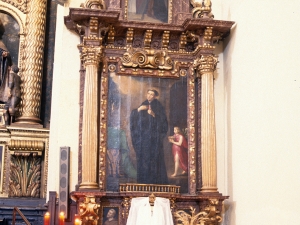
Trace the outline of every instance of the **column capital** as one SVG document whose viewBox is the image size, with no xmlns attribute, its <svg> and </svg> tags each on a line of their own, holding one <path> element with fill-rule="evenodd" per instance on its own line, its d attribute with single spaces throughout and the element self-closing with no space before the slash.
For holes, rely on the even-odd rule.
<svg viewBox="0 0 300 225">
<path fill-rule="evenodd" d="M 218 57 L 214 55 L 201 55 L 201 57 L 194 60 L 193 66 L 196 71 L 197 71 L 197 75 L 195 76 L 200 77 L 204 74 L 211 73 L 212 75 L 215 70 L 218 62 Z"/>
<path fill-rule="evenodd" d="M 103 54 L 103 47 L 99 46 L 100 47 L 88 46 L 83 46 L 82 49 L 81 56 L 80 54 L 80 59 L 82 60 L 84 67 L 85 67 L 89 65 L 93 65 L 97 66 L 100 62 L 102 60 Z"/>
</svg>

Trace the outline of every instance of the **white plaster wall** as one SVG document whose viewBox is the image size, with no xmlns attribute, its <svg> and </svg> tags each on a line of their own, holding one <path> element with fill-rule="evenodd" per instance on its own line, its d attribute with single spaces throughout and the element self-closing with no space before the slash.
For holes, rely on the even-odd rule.
<svg viewBox="0 0 300 225">
<path fill-rule="evenodd" d="M 52 104 L 50 134 L 49 172 L 49 178 L 47 192 L 52 191 L 59 192 L 59 152 L 61 146 L 70 146 L 70 191 L 74 191 L 78 180 L 78 145 L 79 123 L 79 84 L 80 76 L 79 72 L 80 58 L 79 51 L 76 46 L 80 43 L 78 35 L 68 30 L 64 24 L 64 16 L 69 14 L 68 6 L 65 7 L 58 5 L 57 12 L 57 18 L 55 46 L 54 72 L 53 77 Z M 79 7 L 79 2 L 78 5 L 73 6 Z"/>
<path fill-rule="evenodd" d="M 299 136 L 300 132 L 300 69 L 299 65 L 300 39 L 299 23 L 300 19 L 300 0 L 291 0 L 287 2 L 276 0 L 267 0 L 263 1 L 253 0 L 217 0 L 212 2 L 215 19 L 236 21 L 236 25 L 232 30 L 230 38 L 224 43 L 223 68 L 224 73 L 216 80 L 215 87 L 219 84 L 220 89 L 215 91 L 216 95 L 216 109 L 217 131 L 224 129 L 223 134 L 217 134 L 218 160 L 218 179 L 220 192 L 231 197 L 225 204 L 226 213 L 223 224 L 229 225 L 299 224 L 300 218 L 299 210 L 300 204 L 300 196 L 297 192 L 300 188 L 300 140 Z M 224 178 L 219 176 L 224 173 Z"/>
</svg>

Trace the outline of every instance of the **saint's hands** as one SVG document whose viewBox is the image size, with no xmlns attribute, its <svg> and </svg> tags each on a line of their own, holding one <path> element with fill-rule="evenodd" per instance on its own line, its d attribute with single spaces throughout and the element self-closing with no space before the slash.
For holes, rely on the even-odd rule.
<svg viewBox="0 0 300 225">
<path fill-rule="evenodd" d="M 140 112 L 142 110 L 147 110 L 148 114 L 149 114 L 154 117 L 155 117 L 155 113 L 151 110 L 153 109 L 150 109 L 148 105 L 142 105 L 138 108 L 138 112 Z"/>
<path fill-rule="evenodd" d="M 138 112 L 140 112 L 142 110 L 148 110 L 148 106 L 144 105 L 142 105 L 138 108 Z"/>
</svg>

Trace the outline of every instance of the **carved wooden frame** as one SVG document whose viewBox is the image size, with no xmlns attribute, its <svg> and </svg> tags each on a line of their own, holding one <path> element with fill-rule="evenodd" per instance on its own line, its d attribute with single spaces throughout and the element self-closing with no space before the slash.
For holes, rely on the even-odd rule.
<svg viewBox="0 0 300 225">
<path fill-rule="evenodd" d="M 4 174 L 5 164 L 5 152 L 6 148 L 5 144 L 0 143 L 0 148 L 2 148 L 0 152 L 0 193 L 4 192 L 3 191 L 4 176 L 5 172 Z"/>
</svg>

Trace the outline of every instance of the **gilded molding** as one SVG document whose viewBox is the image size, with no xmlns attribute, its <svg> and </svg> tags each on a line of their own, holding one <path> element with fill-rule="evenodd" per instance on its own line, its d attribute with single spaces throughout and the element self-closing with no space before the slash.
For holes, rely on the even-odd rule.
<svg viewBox="0 0 300 225">
<path fill-rule="evenodd" d="M 38 155 L 42 155 L 42 152 L 45 148 L 44 142 L 40 141 L 22 140 L 10 140 L 10 143 L 9 141 L 8 146 L 9 150 L 15 154 L 17 153 L 28 152 L 37 153 Z"/>
<path fill-rule="evenodd" d="M 39 118 L 40 114 L 41 88 L 42 82 L 43 63 L 45 28 L 46 24 L 46 0 L 31 0 L 28 5 L 28 15 L 26 19 L 26 34 L 23 48 L 21 69 L 22 67 L 22 74 L 21 78 L 22 82 L 21 89 L 22 95 L 22 99 L 20 105 L 20 116 L 17 120 L 17 122 L 23 123 L 29 123 L 38 124 L 41 122 Z"/>
<path fill-rule="evenodd" d="M 172 59 L 168 54 L 166 51 L 157 51 L 153 49 L 137 49 L 129 48 L 128 47 L 127 52 L 124 53 L 122 58 L 121 58 L 123 66 L 137 68 L 137 67 L 142 68 L 160 69 L 163 70 L 171 70 L 173 67 L 174 63 Z"/>
<path fill-rule="evenodd" d="M 131 202 L 132 198 L 130 197 L 124 197 L 122 202 L 121 204 L 123 208 L 122 213 L 121 213 L 123 218 L 126 219 L 128 218 L 130 208 L 131 204 Z"/>
<path fill-rule="evenodd" d="M 222 220 L 221 216 L 220 215 L 220 211 L 216 210 L 219 203 L 218 199 L 209 199 L 209 204 L 204 209 L 204 210 L 196 214 L 195 211 L 197 210 L 191 206 L 190 209 L 191 214 L 190 214 L 183 210 L 178 210 L 174 213 L 175 219 L 175 224 L 177 225 L 181 224 L 188 225 L 218 225 Z"/>
<path fill-rule="evenodd" d="M 96 200 L 95 196 L 86 196 L 85 198 L 84 196 L 84 201 L 79 204 L 79 214 L 82 224 L 89 224 L 94 225 L 98 224 L 98 222 L 99 218 L 98 213 L 100 206 L 101 205 L 97 203 Z"/>
<path fill-rule="evenodd" d="M 100 146 L 99 167 L 99 186 L 100 190 L 104 190 L 105 186 L 106 178 L 106 169 L 105 165 L 107 140 L 107 106 L 108 86 L 108 75 L 106 67 L 106 63 L 104 63 L 103 66 L 103 71 L 101 77 L 100 98 Z M 115 72 L 115 67 L 114 67 L 110 65 L 108 69 L 112 71 L 110 72 Z"/>
<path fill-rule="evenodd" d="M 215 16 L 211 13 L 212 9 L 211 8 L 212 4 L 210 0 L 191 0 L 191 3 L 194 8 L 193 7 L 192 13 L 194 18 L 212 18 Z"/>
<path fill-rule="evenodd" d="M 195 111 L 196 113 L 195 104 L 195 85 L 194 72 L 192 67 L 190 67 L 187 80 L 188 84 L 188 122 L 189 126 L 188 128 L 189 140 L 188 144 L 189 154 L 189 193 L 194 194 L 196 193 L 196 184 L 197 186 L 196 178 L 197 180 L 196 173 L 196 159 L 197 161 L 196 152 L 196 120 L 196 116 Z"/>
<path fill-rule="evenodd" d="M 218 57 L 217 57 L 214 55 L 201 55 L 201 57 L 194 60 L 194 64 L 193 65 L 197 72 L 197 77 L 199 77 L 204 74 L 208 73 L 212 73 L 215 71 L 218 61 Z"/>
</svg>

